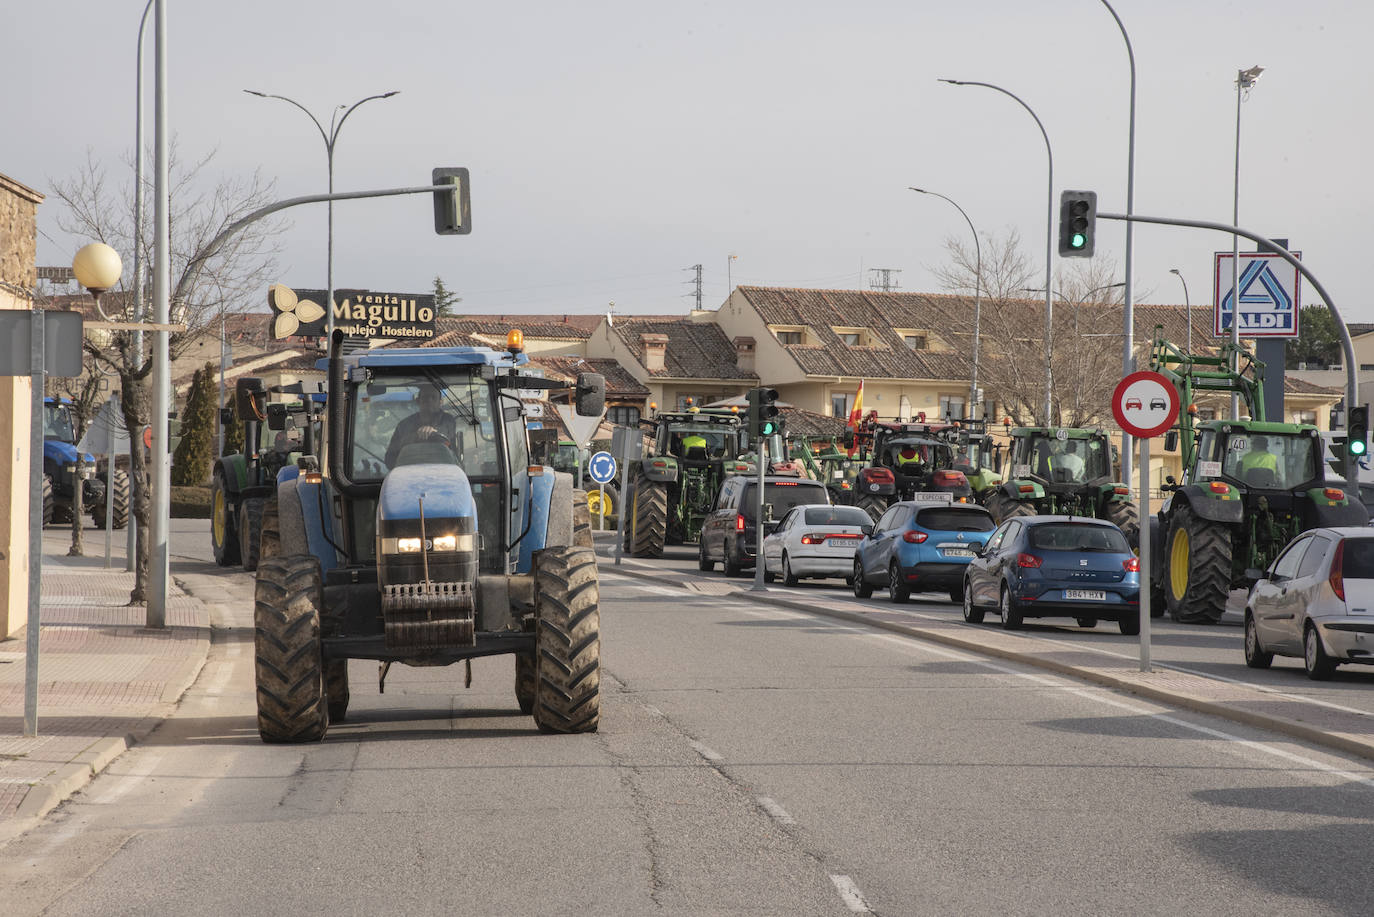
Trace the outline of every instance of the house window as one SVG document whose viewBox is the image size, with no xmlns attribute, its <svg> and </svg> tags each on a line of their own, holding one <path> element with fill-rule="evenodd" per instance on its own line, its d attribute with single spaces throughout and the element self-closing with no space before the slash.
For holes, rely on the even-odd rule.
<svg viewBox="0 0 1374 917">
<path fill-rule="evenodd" d="M 838 335 L 842 342 L 849 346 L 858 346 L 861 342 L 861 334 L 857 332 L 845 332 Z"/>
<path fill-rule="evenodd" d="M 780 331 L 775 333 L 779 343 L 785 345 L 799 345 L 803 343 L 803 334 L 799 331 Z"/>
<path fill-rule="evenodd" d="M 635 427 L 639 425 L 641 414 L 640 410 L 637 406 L 625 405 L 616 405 L 608 408 L 606 416 L 608 421 L 614 426 Z"/>
<path fill-rule="evenodd" d="M 1374 371 L 1374 364 L 1360 364 L 1360 371 Z"/>
<path fill-rule="evenodd" d="M 678 394 L 676 401 L 676 411 L 685 411 L 694 406 L 699 408 L 704 403 L 704 399 L 700 396 L 683 394 Z"/>
<path fill-rule="evenodd" d="M 1316 425 L 1317 421 L 1317 415 L 1315 411 L 1298 411 L 1293 413 L 1293 422 L 1299 424 L 1305 424 Z"/>
<path fill-rule="evenodd" d="M 831 329 L 846 346 L 859 346 L 871 343 L 865 329 L 861 327 L 832 326 Z"/>
<path fill-rule="evenodd" d="M 855 395 L 851 393 L 832 392 L 831 397 L 831 415 L 838 418 L 848 419 L 851 410 Z"/>
<path fill-rule="evenodd" d="M 928 339 L 926 334 L 904 334 L 902 337 L 903 341 L 908 348 L 913 351 L 922 350 L 926 350 L 928 346 Z"/>
<path fill-rule="evenodd" d="M 939 413 L 940 419 L 963 419 L 965 415 L 966 398 L 963 396 L 941 395 L 939 399 Z"/>
</svg>

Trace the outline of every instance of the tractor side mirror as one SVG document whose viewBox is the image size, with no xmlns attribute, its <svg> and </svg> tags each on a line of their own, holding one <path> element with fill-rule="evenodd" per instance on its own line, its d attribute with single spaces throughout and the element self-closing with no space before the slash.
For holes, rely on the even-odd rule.
<svg viewBox="0 0 1374 917">
<path fill-rule="evenodd" d="M 225 407 L 219 410 L 219 420 L 220 426 L 226 427 L 230 425 L 234 422 L 234 413 L 232 408 Z"/>
<path fill-rule="evenodd" d="M 236 380 L 234 395 L 235 410 L 239 419 L 246 422 L 260 422 L 266 419 L 266 393 L 262 380 L 255 377 L 246 377 Z"/>
<path fill-rule="evenodd" d="M 270 429 L 276 431 L 284 431 L 287 427 L 287 422 L 288 418 L 287 407 L 286 403 L 269 403 L 267 406 L 267 424 Z"/>
<path fill-rule="evenodd" d="M 599 416 L 603 413 L 605 405 L 605 379 L 603 375 L 598 373 L 579 373 L 577 377 L 575 400 L 575 409 L 577 414 L 581 416 Z"/>
<path fill-rule="evenodd" d="M 843 437 L 842 442 L 845 449 L 848 450 L 854 448 L 855 439 L 853 431 L 846 431 Z"/>
<path fill-rule="evenodd" d="M 1170 485 L 1175 485 L 1177 482 L 1173 475 L 1166 475 L 1165 482 Z"/>
<path fill-rule="evenodd" d="M 1177 430 L 1171 430 L 1166 433 L 1165 437 L 1164 446 L 1166 451 L 1175 451 L 1178 447 L 1179 434 Z"/>
</svg>

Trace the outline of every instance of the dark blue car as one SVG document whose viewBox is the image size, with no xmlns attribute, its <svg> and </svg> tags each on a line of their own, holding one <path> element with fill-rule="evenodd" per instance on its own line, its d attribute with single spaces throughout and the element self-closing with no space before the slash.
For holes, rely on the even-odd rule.
<svg viewBox="0 0 1374 917">
<path fill-rule="evenodd" d="M 1111 522 L 1076 516 L 1025 516 L 1008 519 L 996 529 L 981 552 L 965 569 L 964 619 L 971 623 L 980 623 L 988 609 L 1000 612 L 1004 629 L 1018 629 L 1026 617 L 1073 617 L 1081 627 L 1095 627 L 1099 620 L 1116 620 L 1123 635 L 1139 633 L 1139 562 L 1120 529 Z"/>
<path fill-rule="evenodd" d="M 854 554 L 853 591 L 858 598 L 870 597 L 875 587 L 887 589 L 892 602 L 904 603 L 913 592 L 947 591 L 952 601 L 961 602 L 965 568 L 996 527 L 988 510 L 974 504 L 903 501 L 890 506 L 866 538 L 860 542 Z"/>
</svg>

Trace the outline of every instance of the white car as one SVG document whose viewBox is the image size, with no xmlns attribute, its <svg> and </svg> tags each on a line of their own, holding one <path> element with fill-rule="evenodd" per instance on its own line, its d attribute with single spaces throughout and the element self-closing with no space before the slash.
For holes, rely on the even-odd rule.
<svg viewBox="0 0 1374 917">
<path fill-rule="evenodd" d="M 854 551 L 872 527 L 872 519 L 865 510 L 852 506 L 838 506 L 823 504 L 794 506 L 764 540 L 764 579 L 770 582 L 780 575 L 785 585 L 795 585 L 801 578 L 850 577 L 853 566 Z"/>
<path fill-rule="evenodd" d="M 1355 663 L 1374 664 L 1374 531 L 1366 527 L 1318 528 L 1298 535 L 1251 587 L 1245 610 L 1245 661 L 1252 668 L 1268 668 L 1275 654 L 1303 658 L 1308 677 L 1319 680 L 1329 678 L 1339 664 Z"/>
</svg>

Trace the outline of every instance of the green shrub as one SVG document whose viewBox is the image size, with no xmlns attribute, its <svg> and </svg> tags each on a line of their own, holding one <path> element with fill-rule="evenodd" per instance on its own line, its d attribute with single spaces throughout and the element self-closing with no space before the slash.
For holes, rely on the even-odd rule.
<svg viewBox="0 0 1374 917">
<path fill-rule="evenodd" d="M 195 372 L 180 423 L 180 438 L 173 455 L 171 471 L 171 484 L 181 486 L 191 486 L 205 484 L 210 479 L 210 466 L 214 451 L 217 417 L 217 396 L 213 365 L 209 363 Z"/>
</svg>

